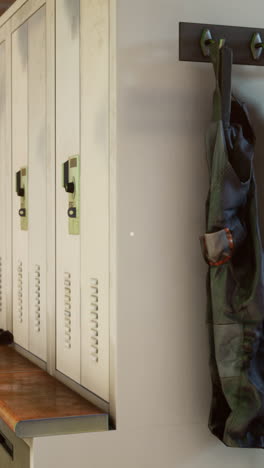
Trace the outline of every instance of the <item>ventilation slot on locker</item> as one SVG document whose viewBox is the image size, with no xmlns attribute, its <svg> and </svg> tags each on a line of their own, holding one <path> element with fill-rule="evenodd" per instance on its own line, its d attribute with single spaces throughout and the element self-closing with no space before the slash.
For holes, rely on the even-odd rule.
<svg viewBox="0 0 264 468">
<path fill-rule="evenodd" d="M 2 257 L 0 257 L 0 312 L 2 312 Z"/>
<path fill-rule="evenodd" d="M 40 332 L 40 265 L 35 265 L 35 330 L 36 332 Z"/>
<path fill-rule="evenodd" d="M 18 318 L 20 323 L 24 322 L 23 321 L 23 270 L 22 261 L 18 261 L 17 273 L 18 275 L 17 291 L 18 295 Z"/>
<path fill-rule="evenodd" d="M 98 362 L 99 358 L 99 336 L 98 330 L 99 324 L 98 311 L 99 307 L 98 302 L 98 279 L 92 278 L 90 281 L 90 289 L 91 293 L 90 298 L 90 318 L 91 316 L 90 323 L 91 323 L 90 336 L 91 341 L 90 346 L 91 351 L 90 353 L 92 361 Z"/>
<path fill-rule="evenodd" d="M 65 341 L 65 347 L 67 348 L 71 348 L 71 274 L 65 271 L 64 276 L 64 319 Z"/>
</svg>

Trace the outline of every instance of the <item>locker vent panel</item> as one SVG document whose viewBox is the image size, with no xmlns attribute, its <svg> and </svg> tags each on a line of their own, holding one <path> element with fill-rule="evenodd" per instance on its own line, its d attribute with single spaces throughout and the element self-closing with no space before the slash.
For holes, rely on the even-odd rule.
<svg viewBox="0 0 264 468">
<path fill-rule="evenodd" d="M 2 257 L 0 257 L 0 312 L 2 312 Z"/>
<path fill-rule="evenodd" d="M 35 265 L 35 330 L 36 332 L 40 332 L 40 265 Z"/>
<path fill-rule="evenodd" d="M 22 261 L 19 260 L 18 262 L 17 271 L 17 286 L 18 302 L 17 300 L 18 308 L 18 319 L 21 324 L 23 321 L 23 268 Z"/>
<path fill-rule="evenodd" d="M 64 275 L 64 336 L 65 348 L 71 349 L 71 275 L 69 272 L 65 272 Z"/>
<path fill-rule="evenodd" d="M 99 326 L 99 285 L 98 279 L 94 278 L 90 278 L 90 292 L 91 290 L 90 299 L 90 321 L 91 325 L 90 332 L 90 353 L 91 359 L 97 363 L 99 360 L 99 334 L 98 330 Z"/>
</svg>

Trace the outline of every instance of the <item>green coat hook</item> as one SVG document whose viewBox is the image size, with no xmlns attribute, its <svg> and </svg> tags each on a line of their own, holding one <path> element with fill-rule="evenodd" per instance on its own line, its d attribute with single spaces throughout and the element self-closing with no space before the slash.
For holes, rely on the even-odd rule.
<svg viewBox="0 0 264 468">
<path fill-rule="evenodd" d="M 254 33 L 251 40 L 250 46 L 253 58 L 256 60 L 259 60 L 262 54 L 263 48 L 264 48 L 264 44 L 259 33 Z"/>
<path fill-rule="evenodd" d="M 200 45 L 204 56 L 209 57 L 210 55 L 210 46 L 216 42 L 212 37 L 211 33 L 209 29 L 204 29 L 200 40 Z M 222 48 L 225 42 L 225 39 L 219 39 L 218 44 L 219 42 L 219 49 Z"/>
</svg>

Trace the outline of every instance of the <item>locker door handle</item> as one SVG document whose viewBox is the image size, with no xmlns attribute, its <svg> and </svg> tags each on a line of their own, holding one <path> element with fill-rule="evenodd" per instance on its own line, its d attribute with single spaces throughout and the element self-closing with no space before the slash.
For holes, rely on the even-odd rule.
<svg viewBox="0 0 264 468">
<path fill-rule="evenodd" d="M 66 192 L 69 193 L 74 193 L 74 183 L 72 182 L 68 182 L 65 187 Z"/>
<path fill-rule="evenodd" d="M 24 188 L 21 187 L 21 170 L 17 172 L 16 173 L 16 191 L 18 196 L 23 197 L 24 197 L 25 192 L 24 194 Z"/>
<path fill-rule="evenodd" d="M 13 459 L 14 455 L 14 450 L 13 445 L 5 436 L 1 431 L 0 434 L 0 444 L 12 459 Z"/>
<path fill-rule="evenodd" d="M 63 165 L 63 185 L 67 193 L 74 193 L 75 187 L 73 182 L 69 182 L 69 161 L 66 161 Z"/>
<path fill-rule="evenodd" d="M 23 230 L 28 230 L 28 169 L 27 167 L 23 167 L 15 173 L 16 183 L 16 192 L 17 194 L 20 198 L 20 207 L 18 211 L 18 213 L 20 217 L 20 228 Z"/>
<path fill-rule="evenodd" d="M 68 234 L 80 234 L 80 170 L 80 166 L 79 155 L 74 155 L 69 157 L 66 161 L 62 163 L 62 186 L 65 190 L 68 195 L 68 205 L 67 209 L 68 227 Z"/>
</svg>

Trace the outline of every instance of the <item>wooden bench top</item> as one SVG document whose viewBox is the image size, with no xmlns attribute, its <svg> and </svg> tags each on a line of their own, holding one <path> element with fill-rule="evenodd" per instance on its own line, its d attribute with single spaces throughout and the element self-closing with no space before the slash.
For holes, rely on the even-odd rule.
<svg viewBox="0 0 264 468">
<path fill-rule="evenodd" d="M 35 365 L 12 348 L 8 346 L 0 346 L 0 418 L 20 437 L 35 437 L 49 435 L 108 430 L 108 415 L 104 412 Z"/>
<path fill-rule="evenodd" d="M 37 366 L 17 352 L 15 351 L 13 347 L 9 346 L 0 346 L 0 373 L 11 372 L 29 371 L 32 372 L 41 372 L 42 370 Z"/>
</svg>

